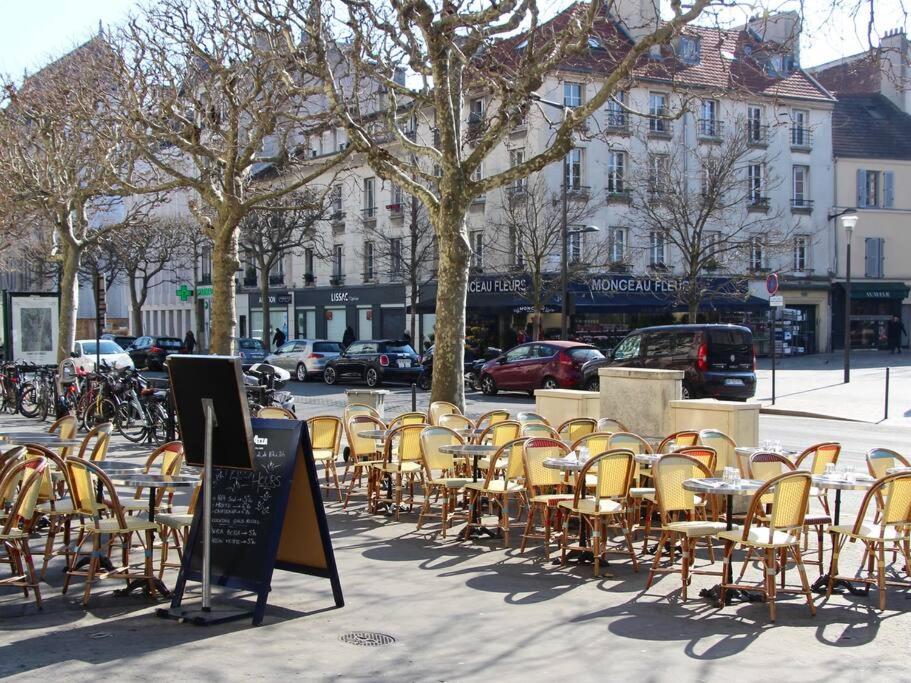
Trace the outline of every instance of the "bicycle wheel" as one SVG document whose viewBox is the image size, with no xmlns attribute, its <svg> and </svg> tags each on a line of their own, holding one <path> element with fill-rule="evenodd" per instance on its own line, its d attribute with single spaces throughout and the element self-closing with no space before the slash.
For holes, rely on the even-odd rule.
<svg viewBox="0 0 911 683">
<path fill-rule="evenodd" d="M 104 399 L 99 402 L 94 400 L 87 408 L 84 421 L 86 429 L 90 430 L 102 423 L 109 422 L 114 422 L 117 410 L 115 404 L 109 399 Z"/>
<path fill-rule="evenodd" d="M 117 408 L 116 413 L 115 426 L 118 432 L 131 442 L 137 443 L 145 439 L 148 429 L 145 416 L 141 410 L 133 403 L 129 401 L 120 404 Z"/>
<path fill-rule="evenodd" d="M 53 391 L 45 384 L 40 387 L 38 394 L 38 416 L 41 421 L 46 421 L 51 407 Z"/>
<path fill-rule="evenodd" d="M 39 398 L 38 393 L 38 388 L 32 383 L 27 383 L 22 386 L 18 404 L 19 412 L 26 417 L 33 418 L 37 416 L 39 409 L 38 402 Z"/>
</svg>

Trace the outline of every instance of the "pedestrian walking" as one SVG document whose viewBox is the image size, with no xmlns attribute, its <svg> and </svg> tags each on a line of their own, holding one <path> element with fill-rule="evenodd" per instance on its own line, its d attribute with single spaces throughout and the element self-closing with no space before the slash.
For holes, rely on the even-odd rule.
<svg viewBox="0 0 911 683">
<path fill-rule="evenodd" d="M 346 348 L 351 345 L 355 339 L 355 334 L 353 329 L 350 325 L 345 328 L 342 340 L 342 347 Z"/>
<path fill-rule="evenodd" d="M 890 352 L 890 354 L 901 353 L 901 347 L 902 333 L 907 337 L 907 332 L 903 324 L 897 315 L 893 315 L 887 324 L 887 341 Z"/>
<path fill-rule="evenodd" d="M 193 331 L 187 331 L 183 343 L 184 351 L 189 354 L 193 353 L 196 346 L 196 341 Z"/>
<path fill-rule="evenodd" d="M 276 327 L 274 335 L 272 341 L 276 349 L 284 345 L 286 338 L 285 334 L 280 328 Z"/>
</svg>

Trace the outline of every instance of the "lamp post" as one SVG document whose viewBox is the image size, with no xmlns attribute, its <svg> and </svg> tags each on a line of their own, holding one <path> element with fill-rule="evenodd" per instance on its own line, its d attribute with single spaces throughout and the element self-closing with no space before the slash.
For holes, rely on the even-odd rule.
<svg viewBox="0 0 911 683">
<path fill-rule="evenodd" d="M 851 345 L 850 332 L 851 310 L 851 253 L 853 232 L 859 219 L 856 213 L 852 209 L 850 213 L 843 212 L 839 215 L 839 219 L 845 231 L 846 237 L 846 264 L 844 327 L 844 383 L 850 383 L 850 353 Z"/>
<path fill-rule="evenodd" d="M 564 181 L 562 189 L 563 212 L 562 221 L 562 247 L 561 270 L 561 339 L 566 340 L 568 336 L 568 240 L 570 234 L 586 234 L 600 231 L 597 226 L 589 225 L 570 230 L 567 221 L 567 199 L 566 178 L 564 174 Z M 567 162 L 564 160 L 564 169 Z"/>
</svg>

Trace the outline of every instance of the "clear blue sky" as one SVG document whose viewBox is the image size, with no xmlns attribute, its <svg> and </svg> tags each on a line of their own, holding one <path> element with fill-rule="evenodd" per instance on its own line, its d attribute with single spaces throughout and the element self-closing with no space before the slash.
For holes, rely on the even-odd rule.
<svg viewBox="0 0 911 683">
<path fill-rule="evenodd" d="M 0 0 L 0 72 L 17 76 L 25 69 L 33 72 L 51 58 L 59 56 L 97 32 L 99 19 L 107 24 L 121 21 L 138 0 Z M 840 11 L 830 15 L 821 9 L 830 6 L 832 0 L 805 0 L 805 6 L 810 14 L 803 38 L 801 61 L 806 67 L 863 50 L 866 17 L 855 19 Z M 902 0 L 877 0 L 877 28 L 879 32 L 903 26 L 907 23 L 901 8 Z M 773 0 L 770 4 L 785 9 L 798 0 Z M 568 0 L 557 0 L 556 4 L 562 6 Z M 550 4 L 542 0 L 542 8 Z"/>
</svg>

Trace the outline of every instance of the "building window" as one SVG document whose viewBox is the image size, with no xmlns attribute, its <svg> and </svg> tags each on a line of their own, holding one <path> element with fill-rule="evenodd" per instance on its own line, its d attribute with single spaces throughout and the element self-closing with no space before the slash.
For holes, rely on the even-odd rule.
<svg viewBox="0 0 911 683">
<path fill-rule="evenodd" d="M 807 208 L 809 205 L 809 187 L 808 183 L 809 167 L 800 165 L 801 166 L 794 166 L 792 170 L 792 206 L 795 208 Z"/>
<path fill-rule="evenodd" d="M 810 140 L 810 133 L 808 128 L 809 112 L 805 110 L 795 109 L 791 113 L 791 121 L 792 125 L 791 132 L 791 145 L 799 147 L 804 147 L 809 146 Z"/>
<path fill-rule="evenodd" d="M 375 178 L 371 177 L 369 178 L 365 178 L 363 182 L 363 214 L 365 218 L 374 218 L 376 214 L 375 197 Z"/>
<path fill-rule="evenodd" d="M 700 109 L 700 115 L 698 129 L 700 136 L 707 137 L 718 137 L 720 134 L 720 124 L 718 120 L 718 101 L 711 99 L 701 100 Z"/>
<path fill-rule="evenodd" d="M 609 194 L 621 194 L 625 192 L 625 184 L 624 180 L 625 176 L 626 156 L 625 152 L 619 151 L 610 151 L 608 159 L 607 190 Z"/>
<path fill-rule="evenodd" d="M 390 190 L 390 210 L 394 212 L 401 212 L 403 208 L 403 191 L 401 187 L 393 184 Z"/>
<path fill-rule="evenodd" d="M 667 102 L 667 95 L 660 93 L 650 93 L 649 98 L 649 131 L 653 133 L 667 133 L 670 127 L 666 117 L 668 113 Z"/>
<path fill-rule="evenodd" d="M 656 267 L 665 267 L 667 262 L 666 255 L 666 243 L 664 234 L 659 231 L 650 231 L 649 236 L 649 265 Z"/>
<path fill-rule="evenodd" d="M 518 231 L 515 227 L 510 227 L 510 232 L 509 236 L 512 256 L 512 264 L 516 269 L 524 268 L 525 264 L 524 253 L 521 237 Z"/>
<path fill-rule="evenodd" d="M 200 276 L 201 280 L 201 284 L 211 284 L 212 278 L 212 262 L 211 249 L 208 245 L 201 248 L 201 271 Z"/>
<path fill-rule="evenodd" d="M 389 243 L 390 247 L 390 264 L 391 274 L 395 276 L 400 276 L 403 270 L 402 247 L 402 238 L 392 238 Z"/>
<path fill-rule="evenodd" d="M 701 177 L 701 193 L 703 197 L 708 197 L 712 194 L 720 191 L 720 188 L 715 187 L 718 175 L 718 159 L 711 157 L 703 159 Z"/>
<path fill-rule="evenodd" d="M 808 237 L 804 235 L 798 235 L 794 237 L 793 254 L 793 270 L 798 272 L 808 270 Z"/>
<path fill-rule="evenodd" d="M 269 285 L 284 285 L 284 258 L 279 258 L 269 271 Z"/>
<path fill-rule="evenodd" d="M 483 178 L 483 165 L 479 163 L 477 167 L 474 170 L 471 175 L 471 180 L 475 182 L 480 182 Z"/>
<path fill-rule="evenodd" d="M 627 229 L 623 227 L 611 227 L 609 230 L 609 259 L 611 263 L 622 263 L 626 261 L 627 239 Z"/>
<path fill-rule="evenodd" d="M 524 149 L 514 149 L 510 151 L 510 157 L 511 167 L 513 168 L 520 165 L 524 162 L 525 150 Z M 510 191 L 517 193 L 525 191 L 527 178 L 521 177 L 512 181 L 510 185 Z"/>
<path fill-rule="evenodd" d="M 567 154 L 565 164 L 564 182 L 567 189 L 571 191 L 579 191 L 582 187 L 582 150 L 578 148 L 574 148 Z"/>
<path fill-rule="evenodd" d="M 339 279 L 344 277 L 343 245 L 337 244 L 333 248 L 333 252 L 332 273 L 334 278 Z"/>
<path fill-rule="evenodd" d="M 306 248 L 304 252 L 304 272 L 305 282 L 312 283 L 314 279 L 314 252 L 312 248 Z"/>
<path fill-rule="evenodd" d="M 883 172 L 863 169 L 857 169 L 857 207 L 862 208 L 894 208 L 894 196 L 895 192 L 894 181 L 894 172 L 890 171 Z"/>
<path fill-rule="evenodd" d="M 563 85 L 563 102 L 565 107 L 574 108 L 581 106 L 583 94 L 583 87 L 582 83 L 566 81 Z"/>
<path fill-rule="evenodd" d="M 707 270 L 717 270 L 720 266 L 718 259 L 720 253 L 721 235 L 721 231 L 705 231 L 702 236 L 703 248 L 703 253 L 707 260 L 705 266 Z"/>
<path fill-rule="evenodd" d="M 872 278 L 880 278 L 884 277 L 884 238 L 865 238 L 865 277 Z"/>
<path fill-rule="evenodd" d="M 627 98 L 626 92 L 620 91 L 614 94 L 608 101 L 607 106 L 607 125 L 608 129 L 626 129 L 628 126 L 628 115 L 625 109 Z"/>
<path fill-rule="evenodd" d="M 763 112 L 761 106 L 749 105 L 747 111 L 747 134 L 748 142 L 753 144 L 765 142 L 765 128 L 763 124 Z"/>
<path fill-rule="evenodd" d="M 470 234 L 470 242 L 472 250 L 471 262 L 471 266 L 475 269 L 479 271 L 483 269 L 483 232 L 479 231 L 475 231 Z"/>
<path fill-rule="evenodd" d="M 474 124 L 479 124 L 483 121 L 484 115 L 484 102 L 482 98 L 475 98 L 470 101 L 469 110 L 469 123 Z"/>
<path fill-rule="evenodd" d="M 567 253 L 570 263 L 577 264 L 583 262 L 584 246 L 584 233 L 579 230 L 571 231 L 567 236 Z"/>
<path fill-rule="evenodd" d="M 370 281 L 375 277 L 374 258 L 374 243 L 369 241 L 364 243 L 364 281 Z"/>
<path fill-rule="evenodd" d="M 665 154 L 651 154 L 649 157 L 649 192 L 653 194 L 661 194 L 667 192 L 669 187 L 669 156 Z"/>
<path fill-rule="evenodd" d="M 679 39 L 676 52 L 679 59 L 686 64 L 693 65 L 698 64 L 700 60 L 700 42 L 698 38 L 690 36 L 681 36 Z"/>
<path fill-rule="evenodd" d="M 766 268 L 765 259 L 765 247 L 763 238 L 759 236 L 756 236 L 750 239 L 750 267 L 751 271 L 761 271 Z"/>
<path fill-rule="evenodd" d="M 767 203 L 763 193 L 764 191 L 764 171 L 763 164 L 750 164 L 748 167 L 748 201 L 751 206 L 763 206 Z"/>
</svg>

